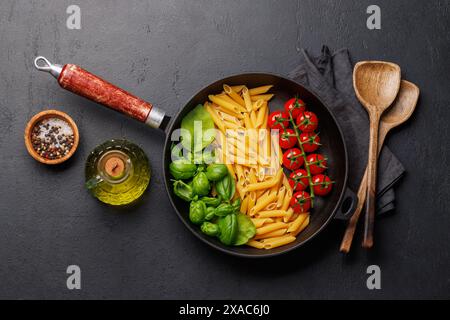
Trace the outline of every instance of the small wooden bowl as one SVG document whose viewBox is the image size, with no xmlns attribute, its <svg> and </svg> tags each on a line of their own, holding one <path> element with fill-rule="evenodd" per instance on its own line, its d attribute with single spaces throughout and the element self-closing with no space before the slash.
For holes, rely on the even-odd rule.
<svg viewBox="0 0 450 320">
<path fill-rule="evenodd" d="M 40 162 L 45 164 L 52 165 L 59 164 L 69 159 L 75 152 L 78 146 L 79 142 L 79 132 L 77 127 L 75 123 L 71 117 L 65 113 L 60 111 L 54 110 L 46 110 L 37 114 L 31 118 L 27 125 L 25 129 L 24 137 L 25 143 L 27 150 L 32 157 L 36 160 Z M 72 129 L 74 137 L 73 145 L 68 154 L 61 158 L 57 159 L 48 159 L 41 156 L 36 151 L 33 147 L 31 139 L 32 131 L 36 124 L 41 121 L 49 118 L 58 118 L 64 121 L 69 124 Z"/>
</svg>

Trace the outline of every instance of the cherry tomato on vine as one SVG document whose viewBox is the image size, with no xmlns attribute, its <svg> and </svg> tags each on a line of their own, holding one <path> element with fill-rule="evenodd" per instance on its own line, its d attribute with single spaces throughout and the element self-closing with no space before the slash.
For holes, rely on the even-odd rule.
<svg viewBox="0 0 450 320">
<path fill-rule="evenodd" d="M 320 138 L 317 133 L 311 132 L 302 132 L 299 137 L 305 152 L 310 153 L 315 151 L 319 148 L 320 142 Z"/>
<path fill-rule="evenodd" d="M 309 181 L 307 171 L 303 169 L 298 169 L 290 174 L 289 179 L 289 183 L 291 187 L 292 187 L 294 191 L 302 191 L 306 189 L 309 185 Z"/>
<path fill-rule="evenodd" d="M 299 168 L 303 165 L 304 161 L 301 150 L 297 148 L 292 148 L 288 150 L 283 154 L 283 164 L 287 169 L 291 170 L 295 170 Z"/>
<path fill-rule="evenodd" d="M 308 212 L 311 206 L 311 199 L 309 193 L 305 191 L 297 191 L 292 197 L 290 203 L 290 205 L 295 213 L 303 213 Z"/>
<path fill-rule="evenodd" d="M 327 161 L 322 154 L 310 154 L 306 157 L 306 161 L 309 165 L 309 169 L 312 176 L 313 175 L 319 174 L 323 172 L 327 169 Z"/>
<path fill-rule="evenodd" d="M 331 191 L 333 182 L 331 180 L 328 176 L 321 174 L 319 174 L 312 177 L 313 187 L 314 193 L 315 195 L 324 196 L 328 194 Z"/>
<path fill-rule="evenodd" d="M 289 114 L 290 111 L 291 113 L 293 118 L 295 119 L 302 113 L 306 110 L 305 103 L 300 99 L 296 97 L 290 99 L 285 103 L 284 108 L 285 112 Z"/>
<path fill-rule="evenodd" d="M 268 127 L 272 129 L 277 129 L 281 130 L 289 127 L 289 115 L 285 112 L 280 110 L 270 113 L 269 115 L 267 123 Z"/>
<path fill-rule="evenodd" d="M 281 130 L 279 134 L 279 143 L 281 148 L 286 149 L 292 148 L 297 142 L 297 138 L 293 129 L 283 129 L 285 130 Z"/>
<path fill-rule="evenodd" d="M 315 113 L 314 113 L 310 111 L 305 111 L 298 116 L 296 120 L 296 123 L 299 129 L 303 132 L 312 132 L 316 130 L 318 125 L 318 119 Z"/>
</svg>

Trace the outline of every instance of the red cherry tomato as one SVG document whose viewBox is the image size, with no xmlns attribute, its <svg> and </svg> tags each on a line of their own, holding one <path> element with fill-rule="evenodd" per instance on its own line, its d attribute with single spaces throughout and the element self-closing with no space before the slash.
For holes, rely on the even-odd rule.
<svg viewBox="0 0 450 320">
<path fill-rule="evenodd" d="M 306 170 L 302 169 L 298 169 L 290 174 L 289 179 L 289 183 L 291 187 L 292 187 L 294 191 L 302 191 L 306 189 L 309 185 L 308 175 Z"/>
<path fill-rule="evenodd" d="M 317 133 L 311 132 L 304 132 L 300 134 L 300 140 L 302 144 L 303 148 L 306 153 L 310 153 L 315 151 L 319 148 L 320 142 L 320 138 Z"/>
<path fill-rule="evenodd" d="M 292 208 L 295 213 L 303 213 L 308 212 L 311 206 L 311 199 L 309 193 L 305 191 L 300 191 L 295 193 L 291 199 L 290 203 L 290 207 Z"/>
<path fill-rule="evenodd" d="M 309 111 L 305 111 L 299 115 L 296 121 L 296 123 L 299 129 L 303 132 L 312 132 L 316 130 L 318 125 L 318 119 L 314 112 Z"/>
<path fill-rule="evenodd" d="M 311 154 L 306 157 L 306 161 L 309 165 L 309 169 L 312 176 L 313 175 L 319 174 L 323 172 L 327 169 L 327 160 L 320 154 Z"/>
<path fill-rule="evenodd" d="M 285 112 L 289 114 L 290 111 L 294 120 L 295 119 L 302 113 L 306 110 L 305 103 L 300 99 L 296 97 L 290 99 L 285 103 L 284 108 Z"/>
<path fill-rule="evenodd" d="M 289 116 L 286 112 L 279 110 L 275 111 L 270 114 L 269 113 L 267 124 L 269 128 L 282 130 L 283 129 L 288 128 L 289 124 Z"/>
<path fill-rule="evenodd" d="M 304 161 L 301 150 L 297 148 L 293 148 L 288 150 L 283 154 L 283 164 L 287 169 L 291 170 L 295 170 L 299 168 L 303 165 Z"/>
<path fill-rule="evenodd" d="M 286 149 L 292 148 L 297 142 L 297 139 L 295 133 L 293 129 L 284 129 L 286 130 L 281 130 L 279 136 L 279 143 L 281 148 Z"/>
<path fill-rule="evenodd" d="M 328 194 L 331 191 L 333 182 L 331 180 L 328 176 L 322 174 L 318 174 L 318 175 L 313 176 L 312 180 L 314 193 L 315 195 L 324 196 Z"/>
</svg>

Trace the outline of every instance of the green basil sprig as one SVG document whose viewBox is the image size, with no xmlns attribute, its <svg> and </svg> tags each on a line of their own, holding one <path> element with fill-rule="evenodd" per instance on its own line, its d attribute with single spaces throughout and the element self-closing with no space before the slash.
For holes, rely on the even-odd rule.
<svg viewBox="0 0 450 320">
<path fill-rule="evenodd" d="M 222 179 L 228 172 L 228 168 L 223 164 L 209 164 L 206 170 L 206 174 L 209 180 L 212 181 L 217 181 Z"/>
<path fill-rule="evenodd" d="M 219 196 L 224 200 L 227 201 L 231 200 L 234 195 L 235 191 L 235 184 L 234 180 L 229 173 L 226 175 L 220 180 L 215 183 L 216 191 Z"/>
<path fill-rule="evenodd" d="M 181 180 L 175 180 L 173 186 L 173 190 L 176 196 L 186 201 L 191 201 L 193 200 L 195 195 L 193 190 L 192 187 Z"/>
<path fill-rule="evenodd" d="M 192 163 L 185 159 L 180 159 L 174 161 L 170 163 L 169 168 L 170 172 L 175 179 L 188 179 L 192 178 L 195 174 L 197 170 L 197 165 Z"/>
<path fill-rule="evenodd" d="M 205 219 L 206 213 L 207 212 L 206 205 L 202 201 L 198 200 L 199 201 L 192 201 L 190 204 L 189 217 L 191 222 L 199 225 L 203 223 Z"/>
<path fill-rule="evenodd" d="M 222 243 L 226 245 L 230 245 L 234 244 L 238 231 L 238 225 L 237 218 L 235 214 L 230 214 L 226 216 L 219 219 L 218 223 L 218 227 L 220 231 L 219 239 Z"/>
<path fill-rule="evenodd" d="M 203 172 L 198 172 L 194 177 L 192 182 L 193 190 L 196 195 L 205 196 L 209 194 L 210 188 L 211 188 L 210 183 L 205 173 Z"/>
</svg>

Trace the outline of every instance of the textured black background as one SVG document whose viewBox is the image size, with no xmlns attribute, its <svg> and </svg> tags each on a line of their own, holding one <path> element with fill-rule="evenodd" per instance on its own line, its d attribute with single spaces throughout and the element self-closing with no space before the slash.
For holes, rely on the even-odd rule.
<svg viewBox="0 0 450 320">
<path fill-rule="evenodd" d="M 8 1 L 0 3 L 0 154 L 1 160 L 0 227 L 0 298 L 257 298 L 450 298 L 449 175 L 450 62 L 450 1 L 317 1 L 193 1 L 170 0 L 150 1 Z M 376 230 L 376 247 L 368 254 L 357 245 L 347 259 L 337 252 L 344 226 L 336 222 L 308 246 L 288 255 L 269 260 L 242 260 L 216 252 L 193 237 L 178 220 L 165 194 L 161 171 L 163 134 L 60 89 L 52 77 L 35 70 L 32 63 L 35 55 L 44 55 L 56 62 L 78 64 L 125 88 L 173 114 L 202 86 L 226 75 L 247 71 L 267 71 L 284 74 L 295 68 L 302 46 L 317 52 L 324 43 L 333 48 L 348 47 L 354 60 L 376 59 L 394 61 L 401 65 L 404 77 L 421 87 L 421 99 L 415 114 L 407 124 L 392 133 L 387 142 L 406 168 L 407 174 L 397 187 L 397 208 L 395 214 L 379 221 Z M 84 162 L 89 151 L 100 142 L 115 137 L 124 137 L 141 145 L 149 156 L 154 172 L 151 184 L 139 206 L 126 211 L 106 207 L 91 197 L 84 188 Z M 47 167 L 36 162 L 26 152 L 23 141 L 23 130 L 30 117 L 45 108 L 56 108 L 69 113 L 78 124 L 81 136 L 79 149 L 71 161 L 59 167 Z M 382 30 L 369 31 L 366 27 L 366 7 L 374 2 L 382 8 Z M 366 267 L 371 264 L 379 264 L 382 271 L 382 290 L 369 291 L 366 287 Z M 69 291 L 66 287 L 66 267 L 75 263 L 82 268 L 82 290 Z M 82 9 L 82 30 L 66 29 L 66 7 L 77 3 Z"/>
</svg>

